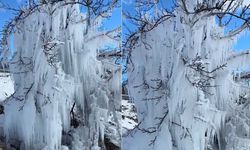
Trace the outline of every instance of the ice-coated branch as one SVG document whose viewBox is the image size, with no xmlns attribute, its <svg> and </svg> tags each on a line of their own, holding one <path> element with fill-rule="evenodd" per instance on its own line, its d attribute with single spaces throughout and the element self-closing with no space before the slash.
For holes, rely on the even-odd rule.
<svg viewBox="0 0 250 150">
<path fill-rule="evenodd" d="M 120 40 L 120 33 L 121 27 L 118 27 L 109 31 L 105 31 L 105 32 L 94 35 L 86 39 L 85 42 L 87 42 L 100 38 L 104 38 L 106 37 L 114 42 L 119 42 Z"/>
<path fill-rule="evenodd" d="M 248 12 L 250 9 L 250 4 L 244 5 L 243 1 L 227 0 L 220 0 L 211 2 L 207 1 L 201 1 L 193 2 L 186 0 L 177 0 L 173 7 L 174 8 L 169 9 L 164 7 L 165 3 L 172 3 L 167 0 L 162 2 L 158 1 L 150 2 L 145 2 L 140 0 L 136 0 L 135 5 L 136 9 L 134 14 L 128 13 L 130 12 L 123 11 L 123 14 L 130 23 L 134 24 L 138 29 L 132 32 L 126 25 L 124 25 L 127 31 L 129 32 L 124 42 L 124 46 L 128 52 L 132 48 L 136 45 L 139 35 L 142 33 L 150 31 L 155 28 L 161 23 L 175 16 L 175 9 L 181 8 L 186 15 L 192 19 L 189 19 L 192 26 L 199 21 L 207 17 L 211 17 L 212 16 L 218 18 L 220 26 L 227 26 L 236 20 L 242 22 L 240 26 L 236 27 L 227 34 L 220 37 L 221 38 L 230 38 L 235 36 L 243 31 L 244 29 L 249 28 L 250 22 L 249 23 L 250 18 L 250 14 Z M 152 15 L 152 11 L 154 14 Z"/>
<path fill-rule="evenodd" d="M 220 27 L 221 26 L 227 26 L 229 25 L 236 20 L 240 22 L 242 22 L 239 26 L 235 27 L 230 32 L 225 35 L 220 37 L 221 38 L 230 38 L 242 32 L 244 29 L 249 28 L 250 22 L 249 23 L 250 15 L 248 12 L 250 9 L 250 4 L 248 4 L 244 5 L 244 0 L 242 1 L 228 0 L 222 0 L 210 2 L 208 1 L 203 1 L 195 3 L 194 4 L 186 0 L 181 0 L 180 5 L 181 7 L 187 15 L 191 15 L 195 17 L 192 18 L 195 18 L 193 22 L 195 24 L 198 20 L 203 19 L 206 17 L 216 16 L 218 19 Z M 191 7 L 191 11 L 187 9 L 188 6 Z"/>
<path fill-rule="evenodd" d="M 250 55 L 250 50 L 245 50 L 241 52 L 237 52 L 232 54 L 228 57 L 227 57 L 226 61 L 229 62 L 234 60 L 235 59 L 240 59 L 246 56 Z"/>
<path fill-rule="evenodd" d="M 216 85 L 211 85 L 211 81 L 213 81 L 216 77 L 216 72 L 219 72 L 217 71 L 222 70 L 227 67 L 227 63 L 222 64 L 218 66 L 217 66 L 211 70 L 208 70 L 207 65 L 205 62 L 205 58 L 201 59 L 203 58 L 197 54 L 196 54 L 195 58 L 191 59 L 191 60 L 184 58 L 182 58 L 183 63 L 189 68 L 190 68 L 199 74 L 199 77 L 197 78 L 193 78 L 194 74 L 186 74 L 185 76 L 188 82 L 192 84 L 194 86 L 201 89 L 202 90 L 208 94 L 209 94 L 206 89 L 212 87 L 216 87 Z"/>
</svg>

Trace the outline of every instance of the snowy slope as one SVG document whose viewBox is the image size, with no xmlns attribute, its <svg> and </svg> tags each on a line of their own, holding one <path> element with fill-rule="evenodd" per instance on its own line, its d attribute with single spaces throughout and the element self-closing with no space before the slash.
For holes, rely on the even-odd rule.
<svg viewBox="0 0 250 150">
<path fill-rule="evenodd" d="M 10 74 L 8 73 L 0 73 L 0 101 L 3 101 L 4 100 L 12 94 L 14 93 L 14 83 L 12 79 Z"/>
<path fill-rule="evenodd" d="M 132 102 L 127 99 L 122 99 L 121 103 L 122 107 L 122 117 L 121 124 L 123 128 L 122 127 L 122 131 L 123 135 L 125 135 L 129 133 L 129 132 L 135 128 L 138 123 L 136 111 L 136 109 L 133 102 Z"/>
</svg>

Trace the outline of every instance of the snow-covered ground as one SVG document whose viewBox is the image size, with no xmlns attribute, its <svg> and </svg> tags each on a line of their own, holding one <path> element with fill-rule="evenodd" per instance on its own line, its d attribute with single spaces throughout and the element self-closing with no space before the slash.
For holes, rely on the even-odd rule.
<svg viewBox="0 0 250 150">
<path fill-rule="evenodd" d="M 14 91 L 14 83 L 12 79 L 11 80 L 11 75 L 8 73 L 0 73 L 0 101 L 3 101 L 4 100 L 11 95 Z"/>
<path fill-rule="evenodd" d="M 137 118 L 136 109 L 134 105 L 134 103 L 127 99 L 122 99 L 122 103 L 121 101 L 122 107 L 122 122 L 121 120 L 122 128 L 122 134 L 125 135 L 131 130 L 135 128 L 134 127 L 138 124 L 137 122 Z"/>
</svg>

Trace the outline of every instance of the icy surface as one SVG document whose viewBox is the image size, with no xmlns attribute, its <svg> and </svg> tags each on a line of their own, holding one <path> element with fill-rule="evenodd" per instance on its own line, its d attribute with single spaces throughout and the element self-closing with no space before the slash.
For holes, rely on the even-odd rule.
<svg viewBox="0 0 250 150">
<path fill-rule="evenodd" d="M 242 84 L 236 80 L 236 76 L 237 72 L 241 72 L 250 62 L 249 52 L 236 53 L 231 49 L 235 39 L 222 38 L 224 34 L 224 29 L 218 26 L 214 17 L 204 17 L 202 13 L 201 16 L 186 15 L 181 9 L 177 8 L 175 12 L 174 17 L 160 24 L 151 31 L 142 34 L 131 53 L 131 60 L 128 67 L 128 83 L 129 95 L 134 100 L 138 115 L 138 126 L 134 129 L 132 134 L 124 138 L 122 147 L 126 150 L 161 150 L 165 149 L 172 150 L 202 150 L 206 149 L 213 150 L 222 149 L 231 150 L 241 150 L 250 148 L 249 139 L 250 139 L 249 130 L 250 125 L 249 104 L 249 87 Z M 189 4 L 188 8 L 192 9 L 195 2 L 191 0 Z"/>
<path fill-rule="evenodd" d="M 16 146 L 23 150 L 39 149 L 46 150 L 55 150 L 68 149 L 77 150 L 81 149 L 88 150 L 99 150 L 104 148 L 105 139 L 112 141 L 116 146 L 120 147 L 120 126 L 118 122 L 120 119 L 116 112 L 120 109 L 121 93 L 121 88 L 120 84 L 121 76 L 121 71 L 119 67 L 108 62 L 100 61 L 96 59 L 96 52 L 98 48 L 110 42 L 116 43 L 104 33 L 98 31 L 101 22 L 101 18 L 97 18 L 91 21 L 87 28 L 86 15 L 80 12 L 79 5 L 66 5 L 59 2 L 54 4 L 43 5 L 36 11 L 32 13 L 17 25 L 17 29 L 14 35 L 15 47 L 16 50 L 10 64 L 10 69 L 15 85 L 14 84 L 15 93 L 3 102 L 4 108 L 4 115 L 0 118 L 3 123 L 3 132 L 0 137 L 4 137 L 5 142 Z"/>
</svg>

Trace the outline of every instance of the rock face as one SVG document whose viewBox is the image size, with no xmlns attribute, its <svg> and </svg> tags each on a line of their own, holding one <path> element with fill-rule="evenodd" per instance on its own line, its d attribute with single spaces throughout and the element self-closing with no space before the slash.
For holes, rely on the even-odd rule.
<svg viewBox="0 0 250 150">
<path fill-rule="evenodd" d="M 5 144 L 0 141 L 0 150 L 5 150 L 6 146 L 5 148 Z"/>
<path fill-rule="evenodd" d="M 0 115 L 3 114 L 4 114 L 4 106 L 0 104 Z"/>
<path fill-rule="evenodd" d="M 5 143 L 0 141 L 0 150 L 20 150 L 18 148 L 10 147 L 5 144 Z"/>
</svg>

